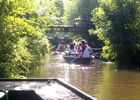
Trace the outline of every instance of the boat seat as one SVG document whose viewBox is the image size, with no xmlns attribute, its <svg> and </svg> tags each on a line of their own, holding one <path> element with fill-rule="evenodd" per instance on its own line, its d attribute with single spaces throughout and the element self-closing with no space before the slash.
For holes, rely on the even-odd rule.
<svg viewBox="0 0 140 100">
<path fill-rule="evenodd" d="M 34 90 L 9 90 L 8 93 L 8 100 L 44 100 L 37 94 L 36 94 Z M 6 100 L 6 99 L 5 98 L 5 100 Z"/>
</svg>

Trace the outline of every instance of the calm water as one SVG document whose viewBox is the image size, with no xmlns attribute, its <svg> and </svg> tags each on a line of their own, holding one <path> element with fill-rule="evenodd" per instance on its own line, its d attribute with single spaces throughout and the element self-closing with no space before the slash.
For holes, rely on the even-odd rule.
<svg viewBox="0 0 140 100">
<path fill-rule="evenodd" d="M 43 65 L 37 70 L 33 71 L 29 77 L 40 78 L 61 78 L 68 82 L 87 93 L 95 97 L 99 100 L 140 100 L 140 72 L 129 71 L 125 70 L 118 71 L 113 68 L 113 64 L 103 64 L 103 63 L 99 61 L 95 61 L 94 64 L 90 65 L 91 66 L 86 66 L 70 64 L 65 63 L 61 55 L 52 55 L 51 57 L 49 56 L 46 57 Z"/>
</svg>

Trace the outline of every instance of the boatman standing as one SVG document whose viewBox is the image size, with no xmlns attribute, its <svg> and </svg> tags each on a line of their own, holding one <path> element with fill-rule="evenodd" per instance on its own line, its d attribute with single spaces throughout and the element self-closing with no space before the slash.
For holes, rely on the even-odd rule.
<svg viewBox="0 0 140 100">
<path fill-rule="evenodd" d="M 92 56 L 90 55 L 92 51 L 90 46 L 88 45 L 86 41 L 82 41 L 81 50 L 82 48 L 81 53 L 83 58 L 88 58 Z"/>
</svg>

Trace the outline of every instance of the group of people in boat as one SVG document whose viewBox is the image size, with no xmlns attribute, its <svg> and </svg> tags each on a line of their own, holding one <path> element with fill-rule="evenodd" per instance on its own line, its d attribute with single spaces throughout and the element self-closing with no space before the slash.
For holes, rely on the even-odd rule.
<svg viewBox="0 0 140 100">
<path fill-rule="evenodd" d="M 61 52 L 65 51 L 66 46 L 63 44 L 58 44 L 58 47 L 57 45 L 56 51 L 61 51 Z"/>
<path fill-rule="evenodd" d="M 85 40 L 82 41 L 77 45 L 74 43 L 69 44 L 71 45 L 66 45 L 65 52 L 67 57 L 68 56 L 76 56 L 86 58 L 91 57 L 92 51 L 92 49 L 91 48 Z"/>
</svg>

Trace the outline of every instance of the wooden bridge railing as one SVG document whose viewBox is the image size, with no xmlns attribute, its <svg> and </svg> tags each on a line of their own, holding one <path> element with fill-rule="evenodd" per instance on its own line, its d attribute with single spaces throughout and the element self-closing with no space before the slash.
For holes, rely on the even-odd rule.
<svg viewBox="0 0 140 100">
<path fill-rule="evenodd" d="M 49 32 L 84 32 L 88 30 L 88 28 L 86 27 L 82 27 L 72 26 L 60 25 L 56 25 L 54 26 L 50 26 L 49 28 Z"/>
</svg>

